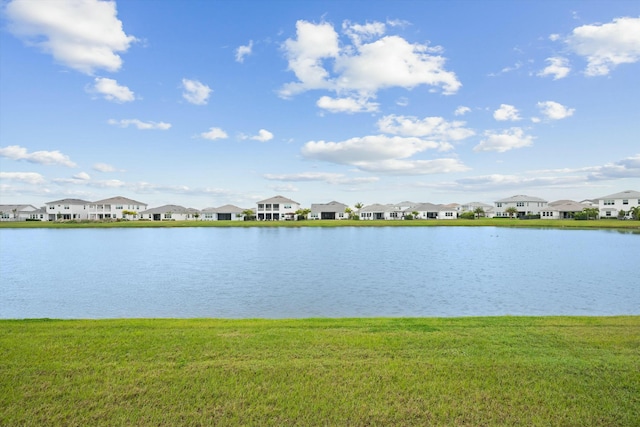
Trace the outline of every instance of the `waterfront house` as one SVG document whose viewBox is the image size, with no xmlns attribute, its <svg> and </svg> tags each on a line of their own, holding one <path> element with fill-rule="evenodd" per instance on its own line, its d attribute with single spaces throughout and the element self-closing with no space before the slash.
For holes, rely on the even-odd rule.
<svg viewBox="0 0 640 427">
<path fill-rule="evenodd" d="M 198 210 L 177 205 L 165 205 L 159 207 L 150 209 L 140 212 L 140 219 L 156 221 L 170 221 L 195 220 L 200 216 L 200 212 Z"/>
<path fill-rule="evenodd" d="M 349 207 L 342 203 L 336 201 L 332 201 L 324 204 L 311 204 L 311 211 L 308 216 L 308 219 L 320 219 L 327 220 L 348 219 L 348 214 L 344 211 Z"/>
<path fill-rule="evenodd" d="M 470 202 L 460 205 L 459 211 L 460 213 L 469 212 L 475 212 L 477 208 L 481 208 L 484 212 L 483 216 L 487 218 L 494 218 L 495 214 L 494 206 L 485 203 L 479 202 Z"/>
<path fill-rule="evenodd" d="M 124 197 L 120 196 L 114 197 L 93 202 L 89 206 L 89 219 L 93 220 L 114 219 L 138 219 L 141 211 L 147 210 L 147 204 Z"/>
<path fill-rule="evenodd" d="M 397 213 L 397 212 L 392 205 L 373 204 L 364 207 L 359 211 L 359 215 L 361 220 L 383 220 L 391 218 L 391 213 Z"/>
<path fill-rule="evenodd" d="M 633 208 L 640 206 L 640 192 L 631 190 L 621 192 L 612 194 L 597 199 L 599 203 L 598 206 L 600 218 L 614 218 L 618 217 L 621 210 L 627 214 Z"/>
<path fill-rule="evenodd" d="M 416 219 L 457 219 L 457 211 L 456 207 L 450 207 L 443 205 L 438 205 L 430 203 L 421 203 L 409 208 L 405 211 L 405 215 L 413 215 L 413 212 L 417 212 Z"/>
<path fill-rule="evenodd" d="M 587 204 L 583 204 L 570 200 L 557 200 L 559 201 L 549 202 L 547 207 L 539 213 L 542 219 L 570 219 L 574 218 L 575 214 L 581 212 L 586 208 L 591 207 Z"/>
<path fill-rule="evenodd" d="M 292 200 L 279 195 L 277 196 L 257 202 L 256 216 L 258 220 L 295 220 L 295 212 L 300 209 L 300 204 Z"/>
<path fill-rule="evenodd" d="M 201 210 L 200 215 L 200 220 L 211 221 L 244 221 L 244 213 L 245 209 L 232 205 L 227 204 L 218 208 L 212 207 Z"/>
<path fill-rule="evenodd" d="M 79 199 L 74 199 L 68 198 L 45 203 L 47 219 L 51 221 L 60 220 L 89 220 L 89 206 L 91 202 Z"/>
<path fill-rule="evenodd" d="M 536 197 L 524 195 L 516 195 L 511 197 L 499 200 L 495 202 L 495 217 L 509 217 L 510 215 L 505 211 L 509 208 L 514 207 L 518 210 L 517 217 L 522 217 L 526 215 L 539 215 L 547 207 L 548 203 L 546 200 Z"/>
<path fill-rule="evenodd" d="M 25 221 L 26 219 L 39 220 L 44 220 L 45 214 L 43 209 L 39 209 L 32 205 L 0 205 L 0 221 Z"/>
</svg>

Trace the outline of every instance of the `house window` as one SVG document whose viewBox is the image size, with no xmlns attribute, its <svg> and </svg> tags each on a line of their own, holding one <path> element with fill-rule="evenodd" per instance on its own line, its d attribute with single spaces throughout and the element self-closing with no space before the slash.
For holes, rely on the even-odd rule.
<svg viewBox="0 0 640 427">
<path fill-rule="evenodd" d="M 284 207 L 284 209 L 291 209 L 291 205 L 289 204 L 285 204 Z"/>
<path fill-rule="evenodd" d="M 605 199 L 604 201 L 604 205 L 614 205 L 614 200 L 609 199 Z"/>
<path fill-rule="evenodd" d="M 119 210 L 123 209 L 123 206 L 121 205 L 116 205 L 116 209 L 120 209 Z"/>
<path fill-rule="evenodd" d="M 624 205 L 628 205 L 628 199 L 623 199 L 622 204 Z"/>
<path fill-rule="evenodd" d="M 496 205 L 496 207 L 502 207 L 502 203 L 497 202 Z"/>
<path fill-rule="evenodd" d="M 606 217 L 611 217 L 611 211 L 607 211 L 606 213 Z"/>
<path fill-rule="evenodd" d="M 397 212 L 391 212 L 390 215 L 391 218 L 396 218 L 398 217 Z"/>
<path fill-rule="evenodd" d="M 263 210 L 264 209 L 264 205 L 262 204 L 258 204 L 258 208 L 259 210 Z"/>
<path fill-rule="evenodd" d="M 165 213 L 164 216 L 165 219 L 170 219 L 172 218 L 172 214 L 170 213 Z"/>
<path fill-rule="evenodd" d="M 56 208 L 52 205 L 53 206 L 49 206 L 49 210 L 50 208 L 51 210 Z"/>
<path fill-rule="evenodd" d="M 525 206 L 524 202 L 516 202 L 516 206 L 519 207 L 523 207 Z"/>
<path fill-rule="evenodd" d="M 69 205 L 65 205 L 64 208 L 65 209 L 67 210 L 70 209 Z"/>
<path fill-rule="evenodd" d="M 453 217 L 453 212 L 445 212 L 445 216 L 448 217 Z"/>
<path fill-rule="evenodd" d="M 273 204 L 273 210 L 275 211 L 279 210 L 279 204 Z"/>
</svg>

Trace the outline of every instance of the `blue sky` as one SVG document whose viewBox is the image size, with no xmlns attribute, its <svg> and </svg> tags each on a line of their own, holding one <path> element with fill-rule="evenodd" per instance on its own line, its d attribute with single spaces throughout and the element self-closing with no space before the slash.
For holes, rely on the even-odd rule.
<svg viewBox="0 0 640 427">
<path fill-rule="evenodd" d="M 41 204 L 63 198 L 94 200 L 120 195 L 156 206 L 170 203 L 199 208 L 229 204 L 250 208 L 258 200 L 280 194 L 307 205 L 335 200 L 348 204 L 393 203 L 404 201 L 442 203 L 489 202 L 520 193 L 552 200 L 594 198 L 629 189 L 640 190 L 640 4 L 636 1 L 179 1 L 15 0 L 3 3 L 0 42 L 0 204 Z"/>
</svg>

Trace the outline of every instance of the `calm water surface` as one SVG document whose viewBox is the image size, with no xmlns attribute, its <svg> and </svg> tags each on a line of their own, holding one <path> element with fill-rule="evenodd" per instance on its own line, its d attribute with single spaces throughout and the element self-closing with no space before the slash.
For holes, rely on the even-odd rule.
<svg viewBox="0 0 640 427">
<path fill-rule="evenodd" d="M 12 229 L 0 229 L 0 318 L 54 317 L 59 318 L 178 317 L 269 318 L 401 316 L 540 315 L 595 315 L 640 314 L 640 286 L 639 271 L 640 235 L 615 231 L 493 228 L 489 227 L 352 227 L 346 228 L 256 228 Z"/>
</svg>

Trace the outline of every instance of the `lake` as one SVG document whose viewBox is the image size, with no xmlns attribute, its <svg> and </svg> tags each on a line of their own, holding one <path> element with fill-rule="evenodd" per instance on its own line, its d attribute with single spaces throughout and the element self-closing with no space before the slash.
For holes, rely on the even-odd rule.
<svg viewBox="0 0 640 427">
<path fill-rule="evenodd" d="M 101 318 L 146 317 L 287 318 L 321 317 L 537 315 L 601 315 L 640 314 L 639 234 L 606 230 L 523 229 L 483 227 L 227 228 L 0 229 L 0 318 Z"/>
</svg>

